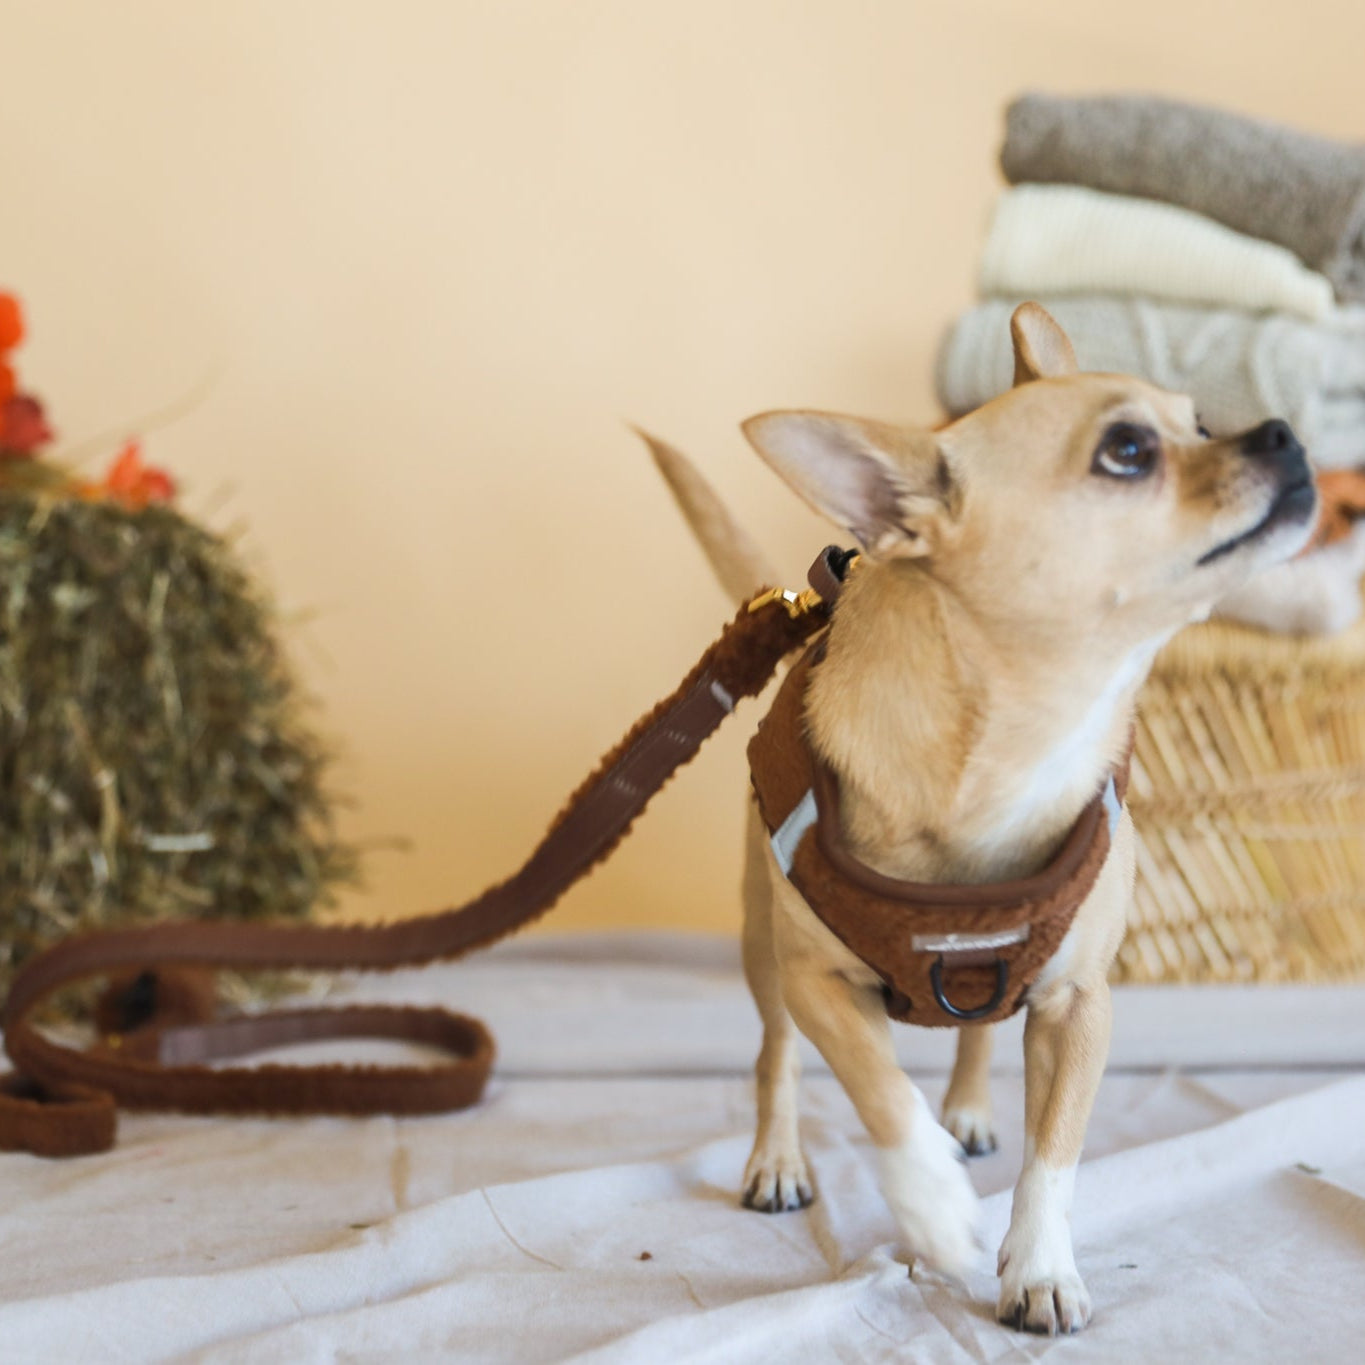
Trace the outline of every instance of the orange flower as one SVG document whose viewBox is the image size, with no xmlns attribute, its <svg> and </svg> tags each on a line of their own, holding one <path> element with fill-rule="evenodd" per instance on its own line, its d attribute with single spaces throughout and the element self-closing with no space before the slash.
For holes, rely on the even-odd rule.
<svg viewBox="0 0 1365 1365">
<path fill-rule="evenodd" d="M 18 394 L 0 402 L 0 459 L 31 458 L 40 447 L 50 441 L 53 435 L 40 402 L 28 395 Z"/>
<path fill-rule="evenodd" d="M 1302 554 L 1306 554 L 1349 536 L 1356 522 L 1365 516 L 1365 468 L 1322 471 L 1316 475 L 1316 481 L 1319 497 L 1319 517 L 1313 536 Z"/>
<path fill-rule="evenodd" d="M 141 510 L 153 502 L 169 502 L 176 494 L 176 485 L 168 474 L 143 462 L 140 441 L 129 441 L 117 457 L 102 487 L 105 493 L 132 510 Z"/>
<path fill-rule="evenodd" d="M 11 350 L 24 338 L 24 328 L 22 313 L 17 299 L 11 294 L 0 292 L 0 352 Z"/>
<path fill-rule="evenodd" d="M 18 393 L 15 373 L 8 361 L 8 353 L 21 342 L 24 336 L 24 323 L 19 301 L 11 294 L 0 291 L 0 460 L 26 459 L 34 455 L 38 448 L 51 440 L 52 434 L 46 423 L 41 404 L 30 395 Z"/>
</svg>

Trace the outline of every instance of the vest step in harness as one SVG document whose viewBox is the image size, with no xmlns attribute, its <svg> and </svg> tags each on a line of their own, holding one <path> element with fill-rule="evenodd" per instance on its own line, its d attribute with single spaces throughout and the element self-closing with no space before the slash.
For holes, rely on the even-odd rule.
<svg viewBox="0 0 1365 1365">
<path fill-rule="evenodd" d="M 1028 990 L 1061 943 L 1108 857 L 1127 787 L 1128 759 L 1108 778 L 1100 794 L 1085 809 L 1048 867 L 1034 876 L 1011 882 L 978 885 L 922 884 L 886 877 L 857 860 L 840 841 L 838 780 L 812 753 L 805 725 L 806 692 L 811 670 L 819 665 L 824 643 L 819 641 L 792 668 L 748 748 L 753 787 L 778 865 L 820 920 L 882 980 L 888 1014 L 901 1022 L 940 1027 L 1001 1021 L 1020 1009 Z"/>
</svg>

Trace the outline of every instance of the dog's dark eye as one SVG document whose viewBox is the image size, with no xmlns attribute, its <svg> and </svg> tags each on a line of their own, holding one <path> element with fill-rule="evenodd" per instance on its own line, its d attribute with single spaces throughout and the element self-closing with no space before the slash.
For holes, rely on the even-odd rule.
<svg viewBox="0 0 1365 1365">
<path fill-rule="evenodd" d="M 1202 422 L 1197 422 L 1196 427 L 1198 435 L 1205 440 L 1212 440 L 1212 434 Z"/>
<path fill-rule="evenodd" d="M 1159 437 L 1151 428 L 1129 423 L 1117 423 L 1107 430 L 1095 452 L 1092 462 L 1092 471 L 1111 477 L 1126 479 L 1146 478 L 1155 468 L 1160 449 Z"/>
</svg>

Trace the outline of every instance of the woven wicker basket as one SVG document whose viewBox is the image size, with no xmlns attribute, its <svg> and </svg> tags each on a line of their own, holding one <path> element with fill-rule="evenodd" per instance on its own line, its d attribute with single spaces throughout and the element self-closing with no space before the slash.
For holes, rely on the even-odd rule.
<svg viewBox="0 0 1365 1365">
<path fill-rule="evenodd" d="M 1335 981 L 1365 978 L 1365 622 L 1335 638 L 1302 640 L 1211 622 L 1182 632 L 1160 655 L 1140 705 L 1129 800 L 1138 834 L 1136 896 L 1128 933 L 1115 967 L 1115 979 L 1132 982 Z"/>
</svg>

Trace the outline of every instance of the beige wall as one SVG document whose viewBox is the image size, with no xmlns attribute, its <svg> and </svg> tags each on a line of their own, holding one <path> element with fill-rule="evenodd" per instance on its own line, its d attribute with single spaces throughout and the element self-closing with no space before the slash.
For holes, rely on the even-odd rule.
<svg viewBox="0 0 1365 1365">
<path fill-rule="evenodd" d="M 443 904 L 510 870 L 600 751 L 688 667 L 728 612 L 623 419 L 646 423 L 694 453 L 794 579 L 825 535 L 742 446 L 735 423 L 753 410 L 792 402 L 930 419 L 929 369 L 936 333 L 968 297 L 1006 97 L 1020 88 L 1147 88 L 1200 97 L 1343 136 L 1361 136 L 1365 6 L 1309 0 L 1274 7 L 1192 0 L 909 3 L 580 0 L 562 3 L 42 0 L 0 4 L 0 284 L 24 293 L 33 323 L 23 374 L 48 399 L 65 439 L 75 443 L 210 384 L 189 416 L 153 435 L 148 451 L 184 477 L 190 507 L 248 525 L 251 551 L 292 613 L 312 613 L 294 635 L 300 664 L 344 750 L 349 832 L 362 840 L 406 836 L 411 851 L 373 854 L 369 890 L 349 910 L 390 913 Z M 666 793 L 624 851 L 564 906 L 557 925 L 730 926 L 735 920 L 745 725 L 752 711 Z"/>
</svg>

